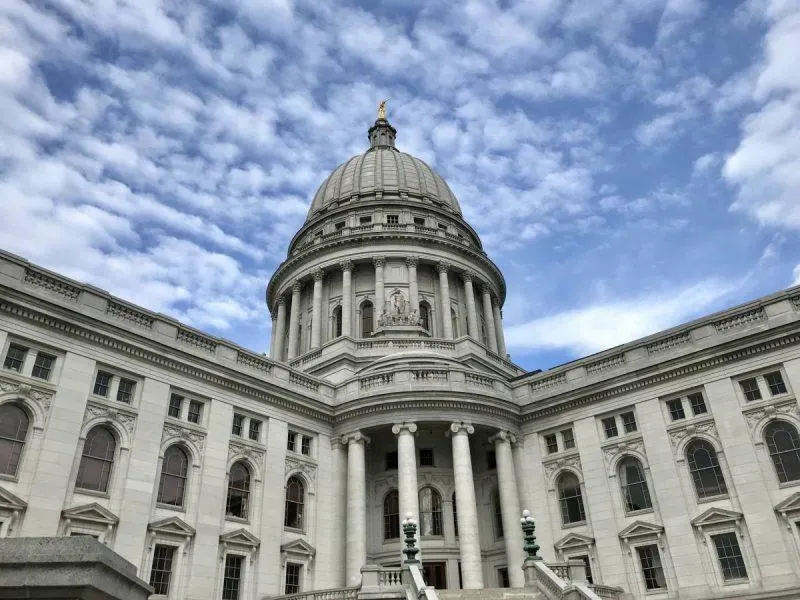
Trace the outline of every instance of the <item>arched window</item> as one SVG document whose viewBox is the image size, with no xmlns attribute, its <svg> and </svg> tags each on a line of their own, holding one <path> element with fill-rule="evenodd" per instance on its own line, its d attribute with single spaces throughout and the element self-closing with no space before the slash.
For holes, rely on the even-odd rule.
<svg viewBox="0 0 800 600">
<path fill-rule="evenodd" d="M 458 527 L 457 512 L 456 495 L 453 491 L 452 498 L 453 515 L 454 525 L 454 534 L 457 538 L 459 534 Z"/>
<path fill-rule="evenodd" d="M 451 307 L 450 312 L 451 324 L 452 330 L 452 334 L 454 339 L 459 337 L 458 318 L 455 309 Z"/>
<path fill-rule="evenodd" d="M 226 507 L 226 514 L 230 516 L 241 518 L 247 518 L 249 506 L 250 482 L 250 472 L 247 466 L 244 462 L 240 461 L 235 463 L 230 470 L 227 494 Z"/>
<path fill-rule="evenodd" d="M 373 314 L 374 310 L 372 302 L 366 301 L 361 304 L 361 326 L 362 337 L 370 337 L 373 331 Z"/>
<path fill-rule="evenodd" d="M 694 485 L 699 499 L 727 493 L 727 489 L 722 471 L 718 461 L 716 452 L 708 441 L 697 439 L 689 443 L 686 450 L 686 455 Z"/>
<path fill-rule="evenodd" d="M 384 534 L 384 540 L 395 539 L 400 538 L 399 498 L 399 494 L 397 490 L 392 490 L 384 497 L 383 512 Z"/>
<path fill-rule="evenodd" d="M 161 472 L 157 501 L 161 503 L 173 506 L 183 506 L 188 470 L 189 460 L 185 451 L 177 445 L 172 445 L 165 452 Z"/>
<path fill-rule="evenodd" d="M 302 529 L 303 525 L 305 491 L 303 482 L 297 476 L 291 476 L 287 482 L 286 489 L 286 495 L 285 518 L 284 525 L 291 528 Z"/>
<path fill-rule="evenodd" d="M 7 403 L 0 407 L 0 474 L 15 476 L 16 475 L 21 455 L 26 439 L 29 422 L 27 414 L 18 405 Z"/>
<path fill-rule="evenodd" d="M 567 524 L 585 521 L 585 513 L 580 484 L 576 475 L 570 472 L 565 472 L 559 476 L 557 483 L 557 487 L 563 523 Z"/>
<path fill-rule="evenodd" d="M 630 512 L 652 508 L 652 504 L 647 483 L 641 462 L 636 457 L 628 456 L 621 461 L 618 470 L 620 484 L 625 502 L 625 508 L 627 512 Z"/>
<path fill-rule="evenodd" d="M 425 487 L 420 490 L 418 495 L 420 516 L 420 536 L 443 536 L 442 502 L 440 494 L 434 489 L 430 487 Z"/>
<path fill-rule="evenodd" d="M 492 494 L 492 508 L 495 531 L 496 538 L 503 538 L 504 534 L 501 505 L 499 491 L 499 489 L 495 488 Z"/>
<path fill-rule="evenodd" d="M 340 305 L 335 307 L 332 314 L 333 324 L 333 336 L 334 338 L 342 336 L 342 306 Z"/>
<path fill-rule="evenodd" d="M 86 436 L 76 482 L 76 488 L 105 492 L 107 491 L 114 460 L 116 445 L 115 437 L 107 427 L 100 425 L 91 429 Z"/>
<path fill-rule="evenodd" d="M 764 436 L 773 463 L 781 483 L 800 480 L 800 437 L 796 428 L 791 424 L 785 421 L 774 421 L 765 427 Z"/>
<path fill-rule="evenodd" d="M 422 327 L 429 332 L 431 332 L 430 326 L 431 322 L 430 315 L 430 307 L 428 303 L 423 301 L 419 305 L 419 314 L 421 322 Z"/>
</svg>

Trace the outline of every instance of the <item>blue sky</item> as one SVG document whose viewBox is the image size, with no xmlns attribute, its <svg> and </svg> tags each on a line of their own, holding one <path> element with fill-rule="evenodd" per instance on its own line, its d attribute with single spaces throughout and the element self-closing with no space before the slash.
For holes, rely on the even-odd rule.
<svg viewBox="0 0 800 600">
<path fill-rule="evenodd" d="M 380 99 L 390 97 L 389 118 L 398 130 L 398 147 L 430 162 L 448 181 L 508 281 L 505 321 L 512 358 L 527 368 L 546 368 L 800 282 L 800 3 L 796 0 L 595 0 L 322 2 L 318 0 L 207 0 L 187 3 L 156 0 L 13 1 L 0 4 L 0 246 L 35 262 L 254 349 L 267 350 L 270 322 L 263 298 L 265 285 L 302 220 L 316 187 L 337 164 L 366 148 L 366 132 Z"/>
</svg>

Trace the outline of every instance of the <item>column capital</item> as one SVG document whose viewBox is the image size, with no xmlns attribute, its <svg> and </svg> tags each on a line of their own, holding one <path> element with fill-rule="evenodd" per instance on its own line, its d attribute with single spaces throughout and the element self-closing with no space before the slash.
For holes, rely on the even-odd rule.
<svg viewBox="0 0 800 600">
<path fill-rule="evenodd" d="M 302 289 L 303 285 L 301 281 L 298 279 L 292 283 L 292 292 L 295 293 L 299 293 Z"/>
<path fill-rule="evenodd" d="M 339 263 L 339 265 L 342 271 L 352 271 L 353 267 L 353 264 L 351 260 L 344 260 Z"/>
<path fill-rule="evenodd" d="M 517 436 L 513 433 L 509 431 L 505 430 L 501 430 L 489 437 L 488 441 L 493 444 L 502 443 L 506 442 L 512 444 L 516 444 L 517 440 Z"/>
<path fill-rule="evenodd" d="M 319 268 L 320 269 L 316 269 L 313 273 L 313 278 L 315 282 L 317 281 L 321 281 L 325 278 L 325 273 L 323 269 Z"/>
<path fill-rule="evenodd" d="M 444 261 L 441 261 L 436 264 L 436 267 L 439 273 L 447 273 L 450 267 L 449 263 L 448 263 Z"/>
<path fill-rule="evenodd" d="M 466 283 L 468 282 L 472 283 L 476 276 L 476 275 L 473 271 L 467 270 L 466 270 L 462 272 L 461 276 L 462 280 Z"/>
<path fill-rule="evenodd" d="M 407 256 L 405 260 L 407 266 L 416 268 L 420 259 L 416 256 Z"/>
<path fill-rule="evenodd" d="M 493 290 L 490 284 L 486 282 L 480 282 L 479 286 L 481 293 L 485 295 L 488 294 L 491 300 L 491 298 Z"/>
<path fill-rule="evenodd" d="M 285 305 L 287 301 L 285 297 L 283 296 L 279 296 L 276 303 L 276 306 L 283 305 Z"/>
<path fill-rule="evenodd" d="M 463 431 L 465 433 L 470 435 L 474 433 L 475 429 L 471 424 L 462 422 L 452 422 L 448 430 L 453 434 L 457 434 Z"/>
<path fill-rule="evenodd" d="M 398 435 L 404 430 L 408 430 L 413 435 L 418 429 L 416 424 L 412 422 L 403 422 L 401 423 L 396 423 L 392 426 L 392 430 L 393 434 Z"/>
<path fill-rule="evenodd" d="M 373 257 L 373 262 L 375 267 L 384 267 L 386 259 L 384 256 L 375 256 L 377 257 Z"/>
<path fill-rule="evenodd" d="M 366 437 L 360 430 L 341 435 L 341 442 L 343 445 L 356 444 L 366 444 L 370 443 L 370 438 Z"/>
</svg>

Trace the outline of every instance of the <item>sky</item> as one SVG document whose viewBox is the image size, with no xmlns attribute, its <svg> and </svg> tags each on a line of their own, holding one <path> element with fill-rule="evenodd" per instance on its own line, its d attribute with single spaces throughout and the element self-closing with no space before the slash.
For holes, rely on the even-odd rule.
<svg viewBox="0 0 800 600">
<path fill-rule="evenodd" d="M 303 221 L 315 189 L 338 164 L 367 148 L 366 134 L 380 99 L 389 98 L 388 117 L 398 131 L 397 148 L 422 158 L 445 177 L 508 283 L 504 319 L 511 358 L 526 369 L 544 369 L 800 283 L 800 0 L 465 0 L 388 0 L 381 2 L 302 0 L 9 0 L 0 3 L 0 248 L 259 352 L 269 349 L 270 317 L 264 302 L 265 285 Z"/>
</svg>

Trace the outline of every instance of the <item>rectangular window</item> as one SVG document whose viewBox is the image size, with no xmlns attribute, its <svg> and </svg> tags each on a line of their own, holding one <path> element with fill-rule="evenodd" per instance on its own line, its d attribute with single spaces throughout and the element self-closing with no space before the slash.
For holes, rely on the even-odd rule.
<svg viewBox="0 0 800 600">
<path fill-rule="evenodd" d="M 251 418 L 249 426 L 249 439 L 256 441 L 260 441 L 260 433 L 261 429 L 262 421 L 255 419 Z"/>
<path fill-rule="evenodd" d="M 432 448 L 421 448 L 419 451 L 419 459 L 421 467 L 434 467 L 434 453 Z"/>
<path fill-rule="evenodd" d="M 120 381 L 117 393 L 117 401 L 129 404 L 132 402 L 134 394 L 136 383 L 135 381 L 122 378 Z"/>
<path fill-rule="evenodd" d="M 394 214 L 390 214 L 386 216 L 386 223 L 389 224 L 399 224 L 399 215 Z"/>
<path fill-rule="evenodd" d="M 203 404 L 200 402 L 195 400 L 191 400 L 189 404 L 187 416 L 187 420 L 192 423 L 199 424 L 201 421 Z"/>
<path fill-rule="evenodd" d="M 494 450 L 490 450 L 486 452 L 486 458 L 487 468 L 490 470 L 495 470 L 497 466 L 496 463 L 496 454 Z"/>
<path fill-rule="evenodd" d="M 561 430 L 561 434 L 564 447 L 565 450 L 571 449 L 575 449 L 575 443 L 573 431 L 570 427 L 570 429 Z"/>
<path fill-rule="evenodd" d="M 287 440 L 287 451 L 295 452 L 296 443 L 296 439 L 297 433 L 293 431 L 289 430 Z"/>
<path fill-rule="evenodd" d="M 666 589 L 666 583 L 657 545 L 653 544 L 651 545 L 641 546 L 636 548 L 640 561 L 643 576 L 647 590 Z"/>
<path fill-rule="evenodd" d="M 619 435 L 616 423 L 616 419 L 613 417 L 603 418 L 602 421 L 603 427 L 607 438 L 615 437 Z"/>
<path fill-rule="evenodd" d="M 557 438 L 555 434 L 549 434 L 544 436 L 544 438 L 548 454 L 550 454 L 558 452 L 558 447 Z"/>
<path fill-rule="evenodd" d="M 4 363 L 4 368 L 14 370 L 20 373 L 27 353 L 27 348 L 14 344 L 10 344 Z"/>
<path fill-rule="evenodd" d="M 231 554 L 227 554 L 225 560 L 223 583 L 222 596 L 222 600 L 239 600 L 240 594 L 239 595 L 242 573 L 243 557 Z"/>
<path fill-rule="evenodd" d="M 311 456 L 311 444 L 312 438 L 305 435 L 301 437 L 301 455 Z"/>
<path fill-rule="evenodd" d="M 184 398 L 177 394 L 172 394 L 170 398 L 168 409 L 168 416 L 175 418 L 180 418 L 182 405 Z"/>
<path fill-rule="evenodd" d="M 94 386 L 93 393 L 98 396 L 107 397 L 113 376 L 108 373 L 100 371 L 97 374 Z"/>
<path fill-rule="evenodd" d="M 425 226 L 425 218 L 423 217 L 414 217 L 413 221 L 415 226 Z"/>
<path fill-rule="evenodd" d="M 748 579 L 747 572 L 735 531 L 711 536 L 714 543 L 724 580 Z"/>
<path fill-rule="evenodd" d="M 694 416 L 707 413 L 707 409 L 702 393 L 698 392 L 697 393 L 689 394 L 687 397 L 690 403 L 691 408 Z"/>
<path fill-rule="evenodd" d="M 300 578 L 302 565 L 294 563 L 287 563 L 286 566 L 285 591 L 284 592 L 286 595 L 300 593 Z"/>
<path fill-rule="evenodd" d="M 172 569 L 175 547 L 161 544 L 157 544 L 155 547 L 150 578 L 150 584 L 154 589 L 154 594 L 168 596 Z"/>
<path fill-rule="evenodd" d="M 761 400 L 762 396 L 755 378 L 749 378 L 739 382 L 742 391 L 747 402 Z"/>
<path fill-rule="evenodd" d="M 234 414 L 232 424 L 232 431 L 231 429 L 232 435 L 241 437 L 242 435 L 244 419 L 244 416 L 240 414 Z"/>
<path fill-rule="evenodd" d="M 621 413 L 620 416 L 622 420 L 623 426 L 625 433 L 631 433 L 637 431 L 637 425 L 634 412 L 630 411 L 630 412 Z"/>
<path fill-rule="evenodd" d="M 787 389 L 783 380 L 781 373 L 776 371 L 777 372 L 765 373 L 764 378 L 772 396 L 774 396 L 787 393 Z"/>
<path fill-rule="evenodd" d="M 362 216 L 360 217 L 359 218 L 359 224 L 362 225 L 367 225 L 372 223 L 372 216 Z"/>
<path fill-rule="evenodd" d="M 397 470 L 398 466 L 398 451 L 390 451 L 385 454 L 385 470 L 388 471 L 393 470 Z"/>
<path fill-rule="evenodd" d="M 510 588 L 510 582 L 509 577 L 508 568 L 504 567 L 497 568 L 498 578 L 498 584 L 500 588 Z"/>
<path fill-rule="evenodd" d="M 335 223 L 334 228 L 335 226 L 335 231 L 339 231 L 345 228 L 345 221 L 342 221 Z"/>
<path fill-rule="evenodd" d="M 686 415 L 684 411 L 682 401 L 679 397 L 675 399 L 667 400 L 666 404 L 670 413 L 671 418 L 673 421 L 677 420 L 684 419 Z"/>
<path fill-rule="evenodd" d="M 42 352 L 38 352 L 35 361 L 32 372 L 32 377 L 48 380 L 51 374 L 53 365 L 56 360 L 54 356 L 46 354 Z"/>
</svg>

